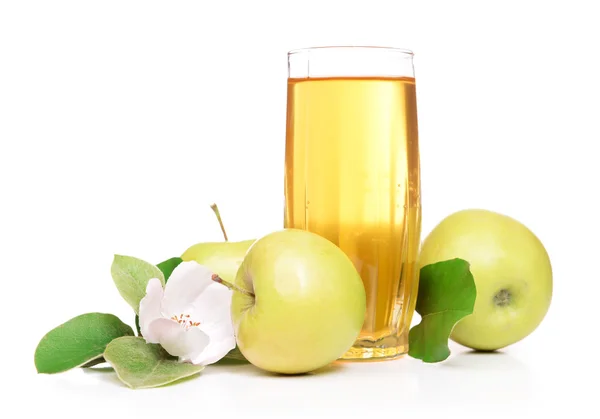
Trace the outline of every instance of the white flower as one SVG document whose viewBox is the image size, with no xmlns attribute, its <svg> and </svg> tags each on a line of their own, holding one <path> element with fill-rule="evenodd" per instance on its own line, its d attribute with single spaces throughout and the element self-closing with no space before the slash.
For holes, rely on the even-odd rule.
<svg viewBox="0 0 600 419">
<path fill-rule="evenodd" d="M 213 281 L 211 270 L 193 261 L 180 263 L 171 274 L 164 289 L 159 279 L 153 278 L 148 282 L 145 296 L 140 303 L 139 313 L 140 329 L 143 336 L 148 343 L 160 344 L 169 354 L 179 357 L 180 361 L 203 365 L 211 364 L 221 359 L 236 346 L 230 310 L 232 291 L 226 287 Z"/>
</svg>

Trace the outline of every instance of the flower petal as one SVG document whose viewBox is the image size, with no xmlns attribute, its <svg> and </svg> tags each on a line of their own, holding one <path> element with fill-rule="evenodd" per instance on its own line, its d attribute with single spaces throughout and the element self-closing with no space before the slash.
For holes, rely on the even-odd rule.
<svg viewBox="0 0 600 419">
<path fill-rule="evenodd" d="M 232 291 L 226 287 L 220 284 L 214 283 L 206 288 L 193 303 L 192 317 L 201 323 L 199 327 L 210 337 L 210 343 L 203 352 L 199 353 L 196 357 L 191 359 L 194 364 L 208 365 L 218 361 L 222 358 L 231 350 L 235 348 L 236 343 L 233 324 L 231 314 L 231 305 Z"/>
<path fill-rule="evenodd" d="M 235 334 L 232 320 L 223 320 L 213 323 L 207 323 L 198 327 L 211 337 L 211 342 L 216 341 L 214 342 L 226 340 L 230 342 L 232 338 L 235 346 Z"/>
<path fill-rule="evenodd" d="M 202 324 L 215 323 L 222 321 L 227 321 L 231 322 L 231 307 L 233 291 L 221 284 L 214 282 L 206 287 L 204 291 L 192 302 L 190 313 L 191 317 Z"/>
<path fill-rule="evenodd" d="M 223 321 L 219 323 L 214 323 L 201 328 L 206 334 L 210 336 L 210 344 L 203 350 L 190 360 L 195 364 L 208 365 L 216 362 L 223 358 L 227 353 L 236 347 L 236 339 L 235 339 L 233 326 L 231 322 Z"/>
<path fill-rule="evenodd" d="M 172 273 L 165 287 L 162 310 L 165 317 L 177 316 L 186 313 L 191 310 L 191 305 L 208 286 L 215 283 L 212 279 L 212 272 L 208 268 L 193 261 L 187 261 L 179 264 Z"/>
<path fill-rule="evenodd" d="M 203 352 L 210 342 L 209 336 L 203 331 L 197 327 L 192 327 L 187 330 L 175 321 L 164 318 L 160 318 L 153 321 L 149 327 L 153 334 L 158 337 L 158 343 L 170 354 L 178 357 L 182 360 L 188 360 L 196 357 Z"/>
<path fill-rule="evenodd" d="M 139 322 L 142 335 L 148 343 L 158 343 L 157 338 L 149 328 L 150 323 L 157 319 L 162 317 L 161 310 L 161 304 L 163 297 L 163 290 L 161 282 L 158 278 L 153 278 L 149 280 L 146 289 L 146 294 L 140 302 L 139 309 Z"/>
</svg>

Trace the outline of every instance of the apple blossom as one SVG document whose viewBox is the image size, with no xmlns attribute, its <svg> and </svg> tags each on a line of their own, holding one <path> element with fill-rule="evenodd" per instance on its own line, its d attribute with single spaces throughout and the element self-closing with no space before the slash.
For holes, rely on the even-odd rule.
<svg viewBox="0 0 600 419">
<path fill-rule="evenodd" d="M 202 365 L 212 364 L 224 357 L 229 351 L 235 348 L 236 344 L 230 311 L 231 305 L 232 291 L 212 280 L 213 273 L 206 267 L 193 261 L 187 261 L 179 264 L 172 273 L 164 288 L 158 278 L 151 278 L 147 285 L 145 297 L 140 302 L 139 314 L 140 328 L 142 335 L 148 343 L 159 344 L 170 354 L 178 357 L 179 361 Z"/>
</svg>

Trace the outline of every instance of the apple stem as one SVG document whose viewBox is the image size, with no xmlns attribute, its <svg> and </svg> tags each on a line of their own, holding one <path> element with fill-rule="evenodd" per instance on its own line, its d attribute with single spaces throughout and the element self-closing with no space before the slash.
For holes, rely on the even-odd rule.
<svg viewBox="0 0 600 419">
<path fill-rule="evenodd" d="M 223 234 L 224 238 L 227 243 L 228 239 L 219 211 L 216 203 L 214 203 L 210 206 L 216 216 Z"/>
<path fill-rule="evenodd" d="M 253 298 L 255 297 L 255 294 L 251 292 L 241 288 L 237 286 L 236 285 L 224 280 L 217 274 L 213 274 L 212 276 L 212 280 L 223 285 L 232 290 L 235 291 L 242 293 Z"/>
</svg>

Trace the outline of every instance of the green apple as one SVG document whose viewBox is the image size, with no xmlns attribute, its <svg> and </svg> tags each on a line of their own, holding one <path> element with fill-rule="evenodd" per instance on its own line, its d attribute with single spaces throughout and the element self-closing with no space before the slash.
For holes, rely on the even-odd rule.
<svg viewBox="0 0 600 419">
<path fill-rule="evenodd" d="M 460 321 L 452 331 L 451 340 L 476 350 L 494 350 L 502 348 L 521 340 L 532 333 L 544 319 L 551 303 L 553 284 L 551 264 L 547 251 L 536 235 L 520 222 L 508 216 L 487 210 L 470 209 L 456 212 L 443 219 L 428 235 L 422 243 L 419 261 L 420 266 L 458 257 L 469 262 L 477 290 L 477 295 L 473 313 Z"/>
<path fill-rule="evenodd" d="M 361 279 L 352 262 L 340 248 L 328 240 L 314 233 L 295 229 L 285 229 L 268 234 L 256 241 L 249 250 L 237 274 L 234 285 L 246 291 L 233 293 L 231 310 L 238 347 L 244 356 L 257 367 L 272 372 L 286 374 L 306 373 L 328 365 L 342 356 L 355 342 L 363 325 L 366 312 L 366 293 Z"/>
<path fill-rule="evenodd" d="M 217 273 L 224 280 L 228 282 L 233 282 L 235 278 L 237 271 L 243 260 L 246 253 L 250 247 L 255 241 L 255 239 L 233 242 L 229 242 L 221 216 L 217 204 L 215 203 L 210 206 L 216 217 L 222 231 L 225 242 L 206 242 L 194 244 L 185 251 L 180 258 L 184 261 L 195 261 L 200 264 L 206 266 L 212 271 Z"/>
<path fill-rule="evenodd" d="M 243 260 L 246 253 L 255 240 L 255 239 L 243 241 L 233 242 L 208 242 L 198 243 L 190 247 L 182 254 L 181 259 L 184 261 L 195 261 L 202 265 L 206 266 L 214 272 L 219 274 L 220 277 L 229 282 L 234 281 L 237 271 Z"/>
</svg>

